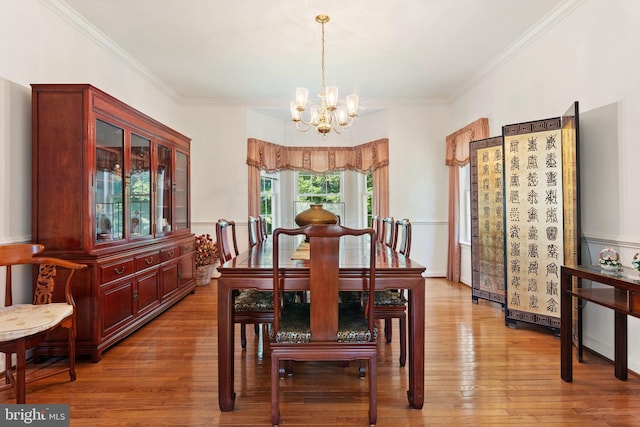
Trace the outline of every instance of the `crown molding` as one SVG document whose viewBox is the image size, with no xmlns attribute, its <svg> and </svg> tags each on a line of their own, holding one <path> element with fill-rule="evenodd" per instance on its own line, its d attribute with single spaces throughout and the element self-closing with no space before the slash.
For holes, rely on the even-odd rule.
<svg viewBox="0 0 640 427">
<path fill-rule="evenodd" d="M 544 34 L 576 9 L 583 4 L 585 0 L 566 0 L 558 5 L 533 27 L 508 47 L 479 71 L 464 85 L 457 89 L 451 97 L 450 102 L 454 101 L 464 93 L 474 86 L 488 74 L 495 69 L 504 64 L 519 53 L 536 39 Z"/>
<path fill-rule="evenodd" d="M 92 24 L 80 15 L 63 0 L 40 0 L 40 2 L 61 17 L 111 55 L 171 97 L 175 101 L 180 102 L 181 98 L 174 90 L 142 64 L 108 37 Z"/>
</svg>

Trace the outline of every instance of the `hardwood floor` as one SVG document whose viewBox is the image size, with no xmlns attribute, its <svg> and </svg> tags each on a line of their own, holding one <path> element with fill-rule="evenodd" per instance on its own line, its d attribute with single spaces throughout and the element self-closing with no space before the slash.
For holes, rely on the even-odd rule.
<svg viewBox="0 0 640 427">
<path fill-rule="evenodd" d="M 473 305 L 469 287 L 439 279 L 427 279 L 425 371 L 425 404 L 422 410 L 407 409 L 407 370 L 398 366 L 397 326 L 392 344 L 379 343 L 378 378 L 378 426 L 477 425 L 560 426 L 640 426 L 640 377 L 631 373 L 628 382 L 616 380 L 611 363 L 587 353 L 584 364 L 574 363 L 574 383 L 568 384 L 560 379 L 559 341 L 551 332 L 533 325 L 521 324 L 515 330 L 504 327 L 504 317 L 500 307 L 485 300 Z M 247 352 L 240 352 L 239 331 L 236 335 L 236 403 L 234 412 L 222 413 L 218 409 L 217 386 L 217 353 L 216 281 L 201 288 L 152 322 L 105 353 L 102 361 L 96 364 L 83 359 L 78 362 L 76 382 L 71 383 L 65 374 L 27 385 L 27 403 L 70 403 L 71 426 L 237 426 L 270 425 L 270 372 L 268 354 L 259 354 L 262 348 L 249 327 Z M 355 365 L 309 363 L 295 365 L 294 376 L 281 381 L 283 426 L 367 425 L 367 382 L 359 379 Z M 0 392 L 0 403 L 14 403 L 13 391 Z"/>
</svg>

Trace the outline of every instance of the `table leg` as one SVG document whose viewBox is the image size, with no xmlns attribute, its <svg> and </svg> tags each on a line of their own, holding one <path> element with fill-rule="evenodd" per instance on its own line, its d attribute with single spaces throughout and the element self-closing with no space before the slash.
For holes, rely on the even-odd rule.
<svg viewBox="0 0 640 427">
<path fill-rule="evenodd" d="M 561 268 L 561 303 L 560 342 L 561 364 L 561 378 L 567 382 L 572 382 L 572 302 L 573 298 L 571 292 L 572 280 L 572 276 L 564 271 L 564 268 Z"/>
<path fill-rule="evenodd" d="M 424 402 L 424 340 L 425 318 L 424 308 L 425 306 L 425 295 L 424 278 L 422 283 L 408 291 L 408 340 L 409 362 L 409 389 L 407 393 L 409 404 L 413 409 L 422 409 Z"/>
<path fill-rule="evenodd" d="M 627 314 L 615 311 L 615 345 L 614 343 L 615 350 L 614 360 L 615 366 L 615 377 L 623 381 L 628 380 L 627 357 Z"/>
<path fill-rule="evenodd" d="M 225 284 L 225 280 L 221 277 L 218 281 L 218 374 L 219 383 L 218 385 L 219 403 L 219 407 L 221 411 L 225 412 L 233 410 L 235 398 L 234 387 L 234 332 L 232 314 L 231 310 L 232 306 L 232 290 Z"/>
</svg>

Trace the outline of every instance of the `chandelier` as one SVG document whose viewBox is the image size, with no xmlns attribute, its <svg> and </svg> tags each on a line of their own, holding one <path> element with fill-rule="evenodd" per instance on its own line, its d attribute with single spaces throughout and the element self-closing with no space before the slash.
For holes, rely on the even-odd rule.
<svg viewBox="0 0 640 427">
<path fill-rule="evenodd" d="M 344 129 L 350 127 L 357 116 L 358 104 L 358 95 L 354 94 L 347 96 L 346 103 L 338 101 L 338 88 L 334 86 L 325 87 L 325 46 L 324 25 L 331 19 L 326 15 L 318 15 L 315 19 L 322 27 L 322 90 L 319 95 L 320 99 L 320 104 L 311 105 L 305 121 L 303 114 L 306 110 L 306 105 L 309 91 L 306 88 L 300 87 L 296 89 L 295 100 L 291 101 L 290 106 L 290 110 L 293 122 L 295 122 L 297 131 L 305 132 L 314 127 L 316 132 L 324 136 L 332 130 L 340 135 Z"/>
</svg>

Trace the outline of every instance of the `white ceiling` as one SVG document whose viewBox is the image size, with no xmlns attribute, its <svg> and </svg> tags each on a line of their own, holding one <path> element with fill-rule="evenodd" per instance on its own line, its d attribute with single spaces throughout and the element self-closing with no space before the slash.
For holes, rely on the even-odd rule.
<svg viewBox="0 0 640 427">
<path fill-rule="evenodd" d="M 338 85 L 341 98 L 354 91 L 359 94 L 363 106 L 389 100 L 450 100 L 485 72 L 552 25 L 576 0 L 225 0 L 48 0 L 66 10 L 65 3 L 79 14 L 74 20 L 114 49 L 111 40 L 135 66 L 155 77 L 175 98 L 183 102 L 199 101 L 287 107 L 298 85 L 310 89 L 310 97 L 321 90 L 321 26 L 314 21 L 317 14 L 328 14 L 332 19 L 325 27 L 326 51 L 326 83 Z"/>
</svg>

